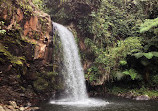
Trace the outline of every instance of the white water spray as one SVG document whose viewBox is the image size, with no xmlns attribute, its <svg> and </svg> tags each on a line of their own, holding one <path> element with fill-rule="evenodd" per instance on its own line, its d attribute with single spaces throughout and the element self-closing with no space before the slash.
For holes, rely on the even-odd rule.
<svg viewBox="0 0 158 111">
<path fill-rule="evenodd" d="M 76 44 L 75 41 L 73 34 L 65 27 L 59 24 L 55 23 L 53 23 L 54 26 L 57 30 L 60 37 L 61 42 L 63 47 L 64 65 L 65 69 L 64 67 L 63 73 L 65 81 L 66 86 L 65 86 L 66 91 L 65 92 L 69 99 L 72 99 L 68 101 L 75 101 L 82 100 L 86 98 L 88 98 L 86 91 L 85 82 L 84 76 L 83 69 L 80 62 L 80 58 L 78 54 L 78 49 Z"/>
<path fill-rule="evenodd" d="M 66 97 L 63 98 L 63 99 L 55 101 L 51 101 L 52 104 L 57 104 L 74 105 L 86 105 L 90 104 L 94 106 L 95 105 L 99 105 L 100 103 L 100 101 L 94 101 L 94 99 L 89 99 L 87 94 L 86 89 L 85 81 L 83 69 L 81 65 L 80 58 L 78 52 L 77 43 L 76 45 L 75 40 L 73 34 L 65 27 L 59 24 L 53 22 L 53 26 L 58 33 L 58 34 L 60 38 L 63 49 L 64 65 L 63 72 L 65 83 L 65 93 Z M 106 103 L 107 105 L 107 102 L 104 102 L 104 104 Z M 102 104 L 103 106 L 103 103 Z"/>
</svg>

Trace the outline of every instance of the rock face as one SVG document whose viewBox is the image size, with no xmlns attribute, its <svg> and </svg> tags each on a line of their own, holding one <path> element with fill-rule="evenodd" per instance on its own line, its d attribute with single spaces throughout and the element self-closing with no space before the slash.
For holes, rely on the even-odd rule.
<svg viewBox="0 0 158 111">
<path fill-rule="evenodd" d="M 52 37 L 50 35 L 52 28 L 51 19 L 49 15 L 43 12 L 37 11 L 33 5 L 31 8 L 31 2 L 29 1 L 25 3 L 24 0 L 22 0 L 20 3 L 19 0 L 8 0 L 6 3 L 5 0 L 2 0 L 0 12 L 1 20 L 4 21 L 8 22 L 5 27 L 6 31 L 14 29 L 18 30 L 18 28 L 22 28 L 22 36 L 30 42 L 35 43 L 35 48 L 34 59 L 41 59 L 46 60 L 47 58 L 47 51 L 48 47 L 51 42 Z M 28 6 L 28 9 L 25 8 Z M 26 7 L 24 6 L 25 4 L 26 6 Z M 8 7 L 11 6 L 13 7 Z M 14 5 L 13 3 L 14 1 Z M 15 8 L 14 6 L 15 4 Z"/>
<path fill-rule="evenodd" d="M 50 16 L 36 8 L 30 0 L 1 0 L 0 3 L 0 99 L 0 103 L 4 104 L 8 104 L 8 101 L 15 101 L 19 105 L 25 105 L 29 103 L 32 105 L 36 104 L 39 100 L 44 99 L 51 96 L 51 94 L 54 90 L 54 89 L 58 87 L 55 83 L 58 83 L 59 79 L 54 79 L 58 76 L 55 71 L 58 67 L 53 68 L 53 53 L 52 30 L 52 25 Z"/>
</svg>

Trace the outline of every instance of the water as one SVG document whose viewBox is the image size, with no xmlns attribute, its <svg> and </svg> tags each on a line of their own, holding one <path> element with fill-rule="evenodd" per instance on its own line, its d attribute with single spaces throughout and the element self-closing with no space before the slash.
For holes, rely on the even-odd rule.
<svg viewBox="0 0 158 111">
<path fill-rule="evenodd" d="M 98 99 L 88 98 L 85 85 L 85 82 L 83 70 L 81 66 L 80 59 L 78 53 L 77 45 L 76 44 L 73 35 L 68 29 L 61 25 L 56 23 L 52 23 L 58 32 L 59 35 L 62 43 L 63 48 L 64 62 L 63 73 L 65 80 L 65 92 L 63 92 L 64 97 L 62 97 L 58 100 L 53 100 L 48 103 L 45 103 L 40 105 L 41 109 L 37 111 L 158 111 L 158 102 L 156 101 L 139 101 L 126 99 L 115 97 L 110 97 L 102 99 Z"/>
<path fill-rule="evenodd" d="M 53 23 L 53 25 L 56 29 L 59 35 L 63 48 L 64 64 L 63 73 L 65 81 L 65 95 L 67 96 L 66 99 L 62 100 L 63 101 L 67 101 L 65 100 L 72 101 L 76 101 L 83 100 L 87 98 L 88 98 L 86 91 L 84 75 L 83 69 L 80 62 L 80 58 L 78 53 L 78 49 L 76 44 L 75 41 L 73 34 L 65 27 L 59 24 L 55 23 Z"/>
<path fill-rule="evenodd" d="M 63 95 L 59 100 L 53 100 L 49 103 L 54 104 L 72 106 L 78 106 L 82 107 L 87 106 L 104 106 L 109 103 L 108 102 L 96 99 L 88 98 L 88 96 L 86 90 L 85 79 L 83 69 L 81 65 L 80 58 L 78 52 L 77 43 L 76 45 L 75 40 L 73 34 L 65 27 L 57 23 L 55 23 L 53 22 L 54 29 L 57 31 L 60 38 L 63 50 L 64 63 L 63 72 L 62 70 L 63 74 L 65 83 L 65 90 L 63 93 L 64 97 Z"/>
<path fill-rule="evenodd" d="M 108 100 L 109 102 L 110 103 L 104 106 L 82 106 L 84 107 L 69 105 L 64 105 L 48 104 L 43 104 L 41 105 L 41 109 L 37 111 L 158 111 L 158 101 L 139 101 L 127 99 L 116 97 L 109 97 L 105 99 L 102 99 L 106 101 Z"/>
</svg>

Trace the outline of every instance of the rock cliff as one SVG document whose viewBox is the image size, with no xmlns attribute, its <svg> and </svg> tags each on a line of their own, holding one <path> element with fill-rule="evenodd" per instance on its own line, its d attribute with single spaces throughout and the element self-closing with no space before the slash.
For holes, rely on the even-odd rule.
<svg viewBox="0 0 158 111">
<path fill-rule="evenodd" d="M 40 100 L 45 98 L 50 97 L 55 88 L 57 88 L 56 83 L 56 79 L 55 79 L 58 75 L 53 67 L 53 53 L 52 30 L 52 26 L 51 19 L 49 15 L 41 11 L 35 7 L 31 0 L 1 0 L 0 3 L 0 104 L 9 104 L 9 101 L 15 101 L 19 105 L 24 105 L 29 104 L 34 105 Z"/>
</svg>

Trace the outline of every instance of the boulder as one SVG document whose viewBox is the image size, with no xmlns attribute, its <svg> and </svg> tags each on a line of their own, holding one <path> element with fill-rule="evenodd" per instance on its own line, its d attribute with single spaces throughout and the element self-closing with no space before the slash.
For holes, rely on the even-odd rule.
<svg viewBox="0 0 158 111">
<path fill-rule="evenodd" d="M 0 107 L 0 111 L 5 111 L 1 105 Z"/>
<path fill-rule="evenodd" d="M 150 97 L 147 95 L 140 95 L 142 96 L 138 96 L 134 99 L 137 100 L 150 100 Z"/>
</svg>

